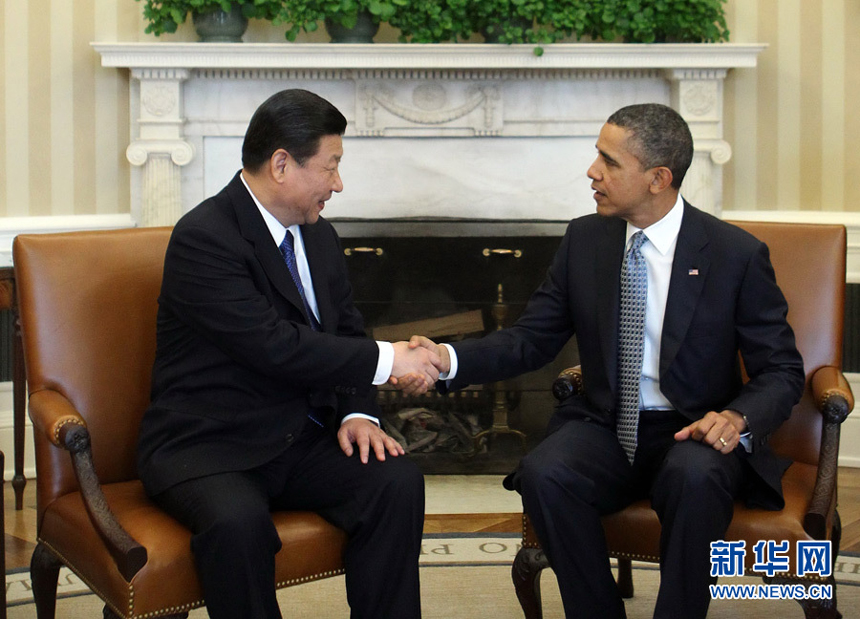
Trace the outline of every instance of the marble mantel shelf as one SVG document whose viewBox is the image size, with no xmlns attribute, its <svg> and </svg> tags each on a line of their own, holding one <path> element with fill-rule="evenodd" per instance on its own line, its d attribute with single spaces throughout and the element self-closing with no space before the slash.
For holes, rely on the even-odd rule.
<svg viewBox="0 0 860 619">
<path fill-rule="evenodd" d="M 537 57 L 533 45 L 442 44 L 147 43 L 93 42 L 104 67 L 130 71 L 130 143 L 125 155 L 132 165 L 131 196 L 133 218 L 143 225 L 171 225 L 186 211 L 222 187 L 240 165 L 241 140 L 254 109 L 271 94 L 285 88 L 304 88 L 320 93 L 347 116 L 348 160 L 340 171 L 348 190 L 332 199 L 325 211 L 329 217 L 388 218 L 425 216 L 562 220 L 594 210 L 586 172 L 593 158 L 595 138 L 608 115 L 623 105 L 651 101 L 671 105 L 688 121 L 695 141 L 695 158 L 681 189 L 689 200 L 705 210 L 719 215 L 722 201 L 721 166 L 731 159 L 731 145 L 723 139 L 723 84 L 731 69 L 751 69 L 765 44 L 551 44 Z"/>
<path fill-rule="evenodd" d="M 373 69 L 570 69 L 654 68 L 673 69 L 722 69 L 755 67 L 758 54 L 767 46 L 761 44 L 592 44 L 582 43 L 545 45 L 543 56 L 533 54 L 534 45 L 442 44 L 387 44 L 205 43 L 114 43 L 98 42 L 91 45 L 102 57 L 102 66 L 130 68 L 260 68 Z"/>
</svg>

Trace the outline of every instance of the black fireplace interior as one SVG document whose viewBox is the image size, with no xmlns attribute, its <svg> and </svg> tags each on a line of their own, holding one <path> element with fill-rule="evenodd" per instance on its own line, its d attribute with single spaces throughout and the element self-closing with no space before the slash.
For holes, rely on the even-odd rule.
<svg viewBox="0 0 860 619">
<path fill-rule="evenodd" d="M 418 333 L 442 343 L 478 336 L 513 323 L 523 310 L 530 295 L 543 279 L 565 230 L 562 223 L 429 220 L 369 221 L 333 221 L 341 236 L 357 306 L 364 316 L 368 334 L 376 339 L 396 341 Z M 497 384 L 474 386 L 444 397 L 435 392 L 410 398 L 384 386 L 379 394 L 385 428 L 400 441 L 426 473 L 465 474 L 496 474 L 509 472 L 527 450 L 540 440 L 553 408 L 550 383 L 560 370 L 577 363 L 575 346 L 570 343 L 554 363 L 539 371 Z"/>
</svg>

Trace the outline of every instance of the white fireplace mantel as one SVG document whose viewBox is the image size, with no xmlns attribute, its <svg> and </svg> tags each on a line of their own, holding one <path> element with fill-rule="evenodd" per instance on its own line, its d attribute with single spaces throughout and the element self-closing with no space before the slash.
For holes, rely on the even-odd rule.
<svg viewBox="0 0 860 619">
<path fill-rule="evenodd" d="M 427 45 L 128 43 L 93 43 L 105 66 L 131 70 L 131 128 L 127 159 L 135 166 L 132 181 L 132 215 L 143 225 L 171 224 L 183 213 L 224 184 L 240 165 L 240 145 L 250 115 L 265 98 L 282 88 L 299 87 L 314 91 L 333 102 L 349 120 L 342 173 L 346 190 L 328 203 L 327 216 L 378 218 L 421 216 L 564 220 L 594 210 L 585 173 L 594 155 L 594 140 L 607 116 L 623 105 L 654 100 L 674 106 L 691 125 L 697 153 L 683 187 L 684 196 L 704 209 L 719 215 L 722 203 L 720 166 L 731 158 L 731 147 L 723 138 L 723 83 L 729 69 L 754 67 L 764 44 L 557 44 L 544 46 L 539 57 L 532 45 L 447 44 Z"/>
</svg>

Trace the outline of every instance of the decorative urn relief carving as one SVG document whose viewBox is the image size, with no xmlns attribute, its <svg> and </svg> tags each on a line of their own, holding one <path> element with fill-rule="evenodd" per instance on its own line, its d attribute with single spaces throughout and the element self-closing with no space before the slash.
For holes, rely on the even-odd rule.
<svg viewBox="0 0 860 619">
<path fill-rule="evenodd" d="M 400 133 L 418 133 L 423 126 L 430 132 L 437 132 L 434 127 L 443 126 L 447 129 L 457 129 L 471 135 L 500 135 L 502 128 L 502 103 L 498 87 L 488 84 L 478 85 L 467 82 L 417 82 L 406 81 L 395 84 L 384 82 L 358 84 L 364 114 L 356 114 L 356 132 L 363 136 L 388 136 Z"/>
</svg>

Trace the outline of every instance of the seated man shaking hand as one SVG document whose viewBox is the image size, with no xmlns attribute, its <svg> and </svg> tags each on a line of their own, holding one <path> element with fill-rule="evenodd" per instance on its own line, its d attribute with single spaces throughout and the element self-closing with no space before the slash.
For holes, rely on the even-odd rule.
<svg viewBox="0 0 860 619">
<path fill-rule="evenodd" d="M 443 355 L 442 390 L 505 379 L 546 365 L 575 334 L 582 368 L 584 391 L 561 402 L 550 420 L 547 437 L 526 457 L 505 484 L 518 490 L 559 583 L 566 617 L 616 619 L 626 614 L 610 569 L 600 517 L 647 496 L 661 521 L 661 580 L 654 616 L 661 619 L 703 619 L 710 603 L 710 543 L 723 537 L 730 522 L 736 497 L 772 510 L 784 506 L 780 479 L 788 464 L 773 455 L 765 440 L 790 414 L 804 387 L 803 363 L 786 319 L 787 303 L 776 283 L 766 246 L 746 232 L 696 209 L 680 196 L 681 183 L 694 155 L 689 127 L 677 112 L 661 104 L 628 105 L 614 113 L 603 126 L 596 143 L 597 155 L 588 172 L 598 212 L 571 221 L 546 278 L 515 325 L 482 338 L 439 347 L 423 337 L 411 342 Z M 738 358 L 739 352 L 750 380 L 744 385 Z M 410 379 L 402 379 L 398 386 L 411 389 Z"/>
<path fill-rule="evenodd" d="M 436 381 L 440 361 L 433 351 L 366 339 L 361 316 L 355 307 L 339 240 L 332 226 L 319 216 L 328 198 L 343 188 L 339 172 L 346 118 L 327 101 L 305 90 L 285 90 L 270 97 L 253 115 L 242 148 L 243 168 L 221 192 L 197 206 L 177 222 L 167 250 L 159 306 L 151 404 L 141 423 L 139 443 L 139 473 L 149 497 L 193 531 L 191 543 L 209 614 L 214 619 L 275 619 L 281 617 L 275 594 L 275 556 L 281 544 L 269 510 L 290 509 L 315 511 L 347 533 L 349 540 L 344 558 L 348 601 L 355 619 L 412 619 L 420 617 L 418 566 L 424 511 L 423 475 L 398 444 L 378 427 L 374 386 L 396 375 L 415 374 L 423 384 Z"/>
</svg>

